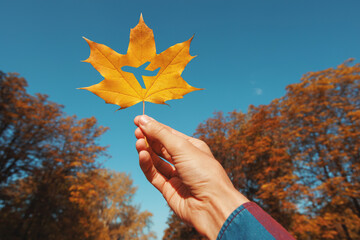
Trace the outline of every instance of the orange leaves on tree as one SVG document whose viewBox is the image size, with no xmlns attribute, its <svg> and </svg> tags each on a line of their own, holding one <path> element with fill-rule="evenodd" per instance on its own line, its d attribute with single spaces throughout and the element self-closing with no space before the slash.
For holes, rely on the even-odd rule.
<svg viewBox="0 0 360 240">
<path fill-rule="evenodd" d="M 105 79 L 99 83 L 88 87 L 80 88 L 90 91 L 105 100 L 106 103 L 119 105 L 123 109 L 131 106 L 140 102 L 150 102 L 160 104 L 165 104 L 165 101 L 182 98 L 186 94 L 193 91 L 201 89 L 190 86 L 181 76 L 186 65 L 195 57 L 190 55 L 189 51 L 192 38 L 184 42 L 176 44 L 158 55 L 156 51 L 155 43 L 153 31 L 145 23 L 141 14 L 138 25 L 135 28 L 131 29 L 130 38 L 127 54 L 123 55 L 116 52 L 107 46 L 97 43 L 85 38 L 89 45 L 91 50 L 90 57 L 84 62 L 89 62 Z M 124 71 L 122 67 L 127 66 L 136 68 L 148 62 L 151 62 L 145 69 L 150 71 L 159 70 L 156 76 L 143 76 L 145 88 L 140 85 L 133 73 Z"/>
</svg>

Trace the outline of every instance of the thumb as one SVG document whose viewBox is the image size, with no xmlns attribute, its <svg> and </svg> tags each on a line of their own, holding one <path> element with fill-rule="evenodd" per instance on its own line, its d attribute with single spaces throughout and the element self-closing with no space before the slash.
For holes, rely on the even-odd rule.
<svg viewBox="0 0 360 240">
<path fill-rule="evenodd" d="M 139 119 L 139 126 L 142 131 L 147 138 L 153 141 L 156 141 L 163 145 L 168 152 L 172 157 L 176 155 L 183 154 L 185 150 L 189 150 L 193 147 L 187 140 L 174 134 L 166 127 L 162 124 L 150 117 L 146 115 L 142 115 Z"/>
</svg>

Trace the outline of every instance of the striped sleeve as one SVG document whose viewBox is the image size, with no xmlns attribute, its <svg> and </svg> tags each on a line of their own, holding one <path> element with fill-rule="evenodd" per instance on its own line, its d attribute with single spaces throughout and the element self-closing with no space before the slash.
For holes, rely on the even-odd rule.
<svg viewBox="0 0 360 240">
<path fill-rule="evenodd" d="M 268 214 L 256 204 L 252 202 L 249 202 L 242 205 L 235 210 L 228 218 L 223 225 L 218 235 L 217 240 L 235 240 L 246 239 L 250 240 L 257 239 L 272 239 L 283 240 L 294 239 L 283 227 Z"/>
</svg>

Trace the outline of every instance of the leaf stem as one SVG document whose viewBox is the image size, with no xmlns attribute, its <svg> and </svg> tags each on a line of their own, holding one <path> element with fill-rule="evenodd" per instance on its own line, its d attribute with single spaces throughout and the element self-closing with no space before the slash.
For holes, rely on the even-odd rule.
<svg viewBox="0 0 360 240">
<path fill-rule="evenodd" d="M 148 149 L 149 146 L 146 136 L 144 136 L 145 144 L 146 142 L 146 146 Z M 145 113 L 145 101 L 141 101 L 143 102 L 143 116 Z"/>
<path fill-rule="evenodd" d="M 143 101 L 143 116 L 145 113 L 145 101 Z"/>
</svg>

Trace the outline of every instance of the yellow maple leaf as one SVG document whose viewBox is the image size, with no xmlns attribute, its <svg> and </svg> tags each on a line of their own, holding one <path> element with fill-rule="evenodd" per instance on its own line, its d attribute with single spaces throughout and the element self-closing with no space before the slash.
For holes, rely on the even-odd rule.
<svg viewBox="0 0 360 240">
<path fill-rule="evenodd" d="M 146 25 L 141 14 L 138 25 L 130 31 L 130 39 L 127 54 L 123 55 L 116 52 L 105 45 L 96 43 L 88 39 L 84 38 L 88 43 L 91 51 L 88 59 L 83 62 L 90 62 L 94 68 L 104 77 L 104 80 L 97 84 L 88 87 L 80 88 L 88 90 L 105 100 L 106 103 L 119 105 L 123 109 L 131 106 L 140 102 L 150 102 L 164 105 L 167 100 L 182 98 L 186 94 L 193 91 L 201 89 L 190 86 L 181 76 L 186 65 L 195 57 L 190 55 L 189 51 L 191 42 L 193 37 L 186 41 L 175 45 L 157 55 L 153 31 Z M 145 84 L 145 89 L 140 85 L 133 73 L 122 70 L 122 67 L 127 66 L 136 68 L 150 61 L 150 63 L 145 70 L 153 71 L 159 69 L 158 73 L 154 76 L 142 76 Z"/>
</svg>

